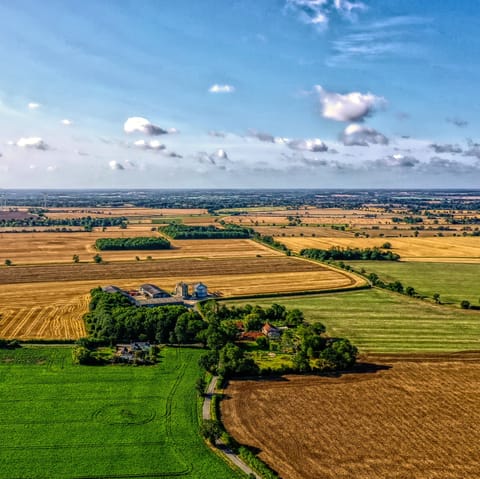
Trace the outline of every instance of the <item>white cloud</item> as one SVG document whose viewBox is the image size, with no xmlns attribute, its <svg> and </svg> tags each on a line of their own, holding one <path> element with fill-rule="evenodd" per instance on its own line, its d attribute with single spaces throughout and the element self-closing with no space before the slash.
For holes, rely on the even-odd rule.
<svg viewBox="0 0 480 479">
<path fill-rule="evenodd" d="M 367 9 L 366 5 L 360 1 L 338 0 L 286 0 L 286 8 L 298 13 L 300 20 L 307 24 L 310 24 L 318 27 L 322 30 L 326 29 L 332 16 L 336 15 L 341 18 L 345 19 L 354 20 L 356 11 L 362 11 Z"/>
<path fill-rule="evenodd" d="M 61 124 L 65 125 L 66 126 L 71 126 L 73 123 L 73 121 L 68 119 L 63 119 L 62 121 L 61 119 Z"/>
<path fill-rule="evenodd" d="M 287 143 L 288 147 L 292 149 L 304 151 L 317 152 L 324 152 L 328 150 L 328 146 L 320 139 L 306 139 L 304 140 L 292 140 Z"/>
<path fill-rule="evenodd" d="M 351 124 L 345 128 L 341 136 L 341 139 L 344 145 L 349 146 L 367 146 L 370 144 L 388 145 L 389 141 L 387 137 L 373 128 L 368 127 L 356 124 Z"/>
<path fill-rule="evenodd" d="M 124 124 L 124 131 L 127 133 L 132 133 L 137 132 L 145 134 L 151 136 L 155 136 L 169 133 L 167 132 L 169 131 L 153 124 L 148 120 L 142 117 L 129 117 Z"/>
<path fill-rule="evenodd" d="M 44 142 L 42 138 L 38 137 L 22 137 L 16 142 L 16 146 L 23 148 L 28 148 L 40 150 L 45 150 L 49 149 L 48 145 Z"/>
<path fill-rule="evenodd" d="M 59 168 L 55 165 L 49 165 L 46 169 L 47 172 L 53 172 L 57 170 Z"/>
<path fill-rule="evenodd" d="M 330 92 L 318 85 L 314 87 L 318 93 L 323 117 L 337 121 L 361 121 L 370 114 L 377 108 L 385 105 L 386 101 L 383 97 L 379 97 L 369 93 L 364 94 L 359 92 L 352 92 L 345 94 Z"/>
<path fill-rule="evenodd" d="M 141 149 L 152 150 L 163 150 L 167 147 L 159 141 L 157 140 L 153 140 L 147 141 L 142 139 L 134 142 L 134 146 Z"/>
<path fill-rule="evenodd" d="M 221 85 L 219 84 L 215 84 L 210 87 L 208 91 L 212 93 L 232 93 L 235 91 L 235 87 L 231 85 L 225 84 Z"/>
<path fill-rule="evenodd" d="M 35 110 L 39 108 L 40 108 L 41 105 L 39 103 L 33 102 L 29 102 L 31 103 L 27 103 L 29 104 L 27 105 L 30 110 Z"/>
<path fill-rule="evenodd" d="M 125 169 L 124 166 L 115 160 L 113 160 L 109 162 L 109 166 L 111 170 L 123 170 Z"/>
</svg>

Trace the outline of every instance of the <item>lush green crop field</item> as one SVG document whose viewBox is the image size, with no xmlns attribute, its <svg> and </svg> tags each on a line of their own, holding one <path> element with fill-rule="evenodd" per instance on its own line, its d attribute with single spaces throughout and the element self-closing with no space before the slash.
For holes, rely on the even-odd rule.
<svg viewBox="0 0 480 479">
<path fill-rule="evenodd" d="M 195 478 L 236 478 L 240 477 L 206 447 L 198 433 L 197 402 L 194 384 L 199 372 L 197 362 L 200 351 L 183 349 L 168 349 L 163 351 L 160 364 L 150 367 L 116 366 L 92 367 L 72 365 L 69 347 L 26 347 L 15 351 L 0 350 L 0 395 L 2 399 L 2 413 L 0 417 L 0 478 L 11 479 L 93 478 L 97 479 L 178 477 Z"/>
<path fill-rule="evenodd" d="M 462 300 L 468 300 L 472 304 L 478 305 L 480 300 L 480 288 L 478 282 L 480 275 L 480 264 L 441 263 L 369 261 L 351 261 L 352 266 L 359 270 L 363 267 L 368 272 L 376 272 L 381 279 L 387 282 L 398 280 L 405 285 L 413 286 L 420 294 L 432 297 L 434 293 L 439 293 L 442 302 L 459 304 Z"/>
<path fill-rule="evenodd" d="M 480 350 L 480 311 L 462 310 L 433 304 L 375 288 L 370 290 L 320 295 L 316 296 L 290 297 L 244 301 L 242 303 L 258 304 L 267 306 L 273 303 L 283 304 L 288 308 L 298 308 L 304 311 L 306 319 L 310 321 L 319 321 L 327 325 L 327 332 L 332 336 L 348 337 L 363 352 L 405 353 L 410 352 L 443 352 L 473 350 Z"/>
</svg>

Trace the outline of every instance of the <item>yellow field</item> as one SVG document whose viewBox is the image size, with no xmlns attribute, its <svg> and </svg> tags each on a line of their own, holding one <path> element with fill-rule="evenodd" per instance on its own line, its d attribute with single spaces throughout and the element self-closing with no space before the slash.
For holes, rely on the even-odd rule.
<svg viewBox="0 0 480 479">
<path fill-rule="evenodd" d="M 81 261 L 93 262 L 92 257 L 98 252 L 94 247 L 95 240 L 99 238 L 144 236 L 160 235 L 150 231 L 150 225 L 133 225 L 126 230 L 117 228 L 110 228 L 104 232 L 100 231 L 72 233 L 0 233 L 0 266 L 8 257 L 15 265 L 28 264 L 71 263 L 73 255 L 77 254 Z M 171 240 L 172 249 L 168 250 L 146 251 L 103 251 L 99 253 L 105 261 L 133 261 L 137 255 L 143 260 L 149 255 L 154 259 L 190 257 L 208 258 L 223 257 L 253 257 L 259 254 L 263 256 L 277 256 L 281 254 L 250 240 Z"/>
<path fill-rule="evenodd" d="M 184 209 L 146 208 L 125 207 L 121 208 L 48 208 L 48 212 L 44 213 L 51 219 L 60 218 L 75 218 L 87 216 L 96 217 L 120 217 L 124 216 L 128 218 L 133 218 L 137 217 L 148 218 L 163 216 L 190 215 L 200 215 L 207 214 L 207 210 L 203 209 Z M 28 208 L 18 208 L 22 211 L 26 211 Z"/>
<path fill-rule="evenodd" d="M 208 285 L 210 292 L 220 297 L 239 296 L 256 294 L 296 292 L 308 290 L 325 290 L 350 287 L 362 284 L 364 280 L 355 276 L 307 261 L 278 255 L 269 257 L 224 258 L 182 258 L 159 261 L 125 263 L 41 266 L 3 268 L 0 272 L 1 291 L 0 296 L 0 337 L 23 339 L 76 339 L 84 334 L 81 316 L 87 311 L 88 293 L 94 287 L 113 284 L 126 289 L 138 288 L 142 283 L 153 283 L 170 292 L 178 281 L 196 282 L 201 281 Z"/>
<path fill-rule="evenodd" d="M 333 237 L 329 238 L 307 237 L 283 237 L 279 240 L 296 253 L 304 248 L 328 249 L 333 246 L 344 247 L 355 247 L 362 248 L 380 246 L 385 242 L 391 243 L 393 252 L 398 253 L 403 261 L 480 263 L 480 237 L 469 237 L 401 238 L 343 238 Z"/>
</svg>

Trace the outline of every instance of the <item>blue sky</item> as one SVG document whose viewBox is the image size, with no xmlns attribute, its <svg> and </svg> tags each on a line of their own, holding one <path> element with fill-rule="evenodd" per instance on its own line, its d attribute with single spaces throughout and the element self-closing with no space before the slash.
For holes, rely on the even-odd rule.
<svg viewBox="0 0 480 479">
<path fill-rule="evenodd" d="M 0 65 L 0 187 L 316 187 L 320 188 L 389 187 L 478 187 L 480 172 L 479 104 L 477 90 L 480 79 L 480 37 L 476 34 L 480 2 L 470 1 L 359 0 L 178 0 L 174 2 L 159 0 L 45 0 L 0 0 Z"/>
</svg>

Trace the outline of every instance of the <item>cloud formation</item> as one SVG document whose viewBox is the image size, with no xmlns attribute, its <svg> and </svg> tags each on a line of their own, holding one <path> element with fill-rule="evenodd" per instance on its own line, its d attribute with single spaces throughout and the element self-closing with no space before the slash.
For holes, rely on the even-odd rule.
<svg viewBox="0 0 480 479">
<path fill-rule="evenodd" d="M 355 18 L 356 11 L 362 11 L 367 9 L 366 5 L 360 1 L 340 0 L 287 0 L 286 5 L 286 9 L 295 11 L 299 16 L 300 20 L 307 24 L 316 26 L 323 30 L 327 27 L 331 16 L 335 15 L 352 20 Z"/>
<path fill-rule="evenodd" d="M 22 137 L 16 142 L 16 146 L 23 148 L 42 150 L 44 151 L 49 149 L 48 145 L 46 144 L 42 138 L 38 137 Z"/>
<path fill-rule="evenodd" d="M 321 85 L 316 85 L 314 89 L 318 92 L 322 116 L 327 119 L 344 122 L 363 121 L 364 118 L 370 115 L 377 109 L 384 106 L 386 102 L 385 98 L 368 93 L 364 94 L 359 92 L 352 92 L 344 94 L 326 91 Z"/>
<path fill-rule="evenodd" d="M 254 130 L 249 130 L 248 132 L 248 136 L 256 138 L 260 141 L 269 143 L 273 143 L 276 141 L 275 140 L 274 136 L 268 133 Z"/>
<path fill-rule="evenodd" d="M 166 146 L 159 141 L 157 140 L 153 140 L 147 141 L 142 139 L 134 142 L 133 145 L 138 148 L 146 150 L 156 150 L 158 151 L 166 149 Z"/>
<path fill-rule="evenodd" d="M 29 104 L 27 105 L 30 110 L 35 110 L 39 108 L 40 108 L 41 105 L 39 103 L 33 102 L 29 102 L 31 103 L 27 103 Z"/>
<path fill-rule="evenodd" d="M 211 93 L 232 93 L 235 91 L 235 87 L 231 85 L 225 84 L 215 84 L 210 87 L 208 91 Z"/>
<path fill-rule="evenodd" d="M 463 119 L 456 117 L 452 118 L 446 118 L 446 121 L 460 128 L 462 128 L 468 126 L 469 122 Z"/>
<path fill-rule="evenodd" d="M 325 152 L 328 150 L 328 146 L 320 139 L 307 139 L 303 140 L 292 140 L 287 142 L 287 146 L 292 149 L 297 150 L 303 151 L 318 152 Z"/>
<path fill-rule="evenodd" d="M 387 137 L 373 128 L 357 124 L 352 124 L 347 126 L 341 135 L 341 140 L 345 146 L 369 146 L 369 144 L 377 144 L 386 145 L 390 142 Z"/>
<path fill-rule="evenodd" d="M 374 161 L 370 163 L 372 165 L 376 167 L 387 168 L 413 168 L 420 164 L 420 160 L 413 156 L 405 156 L 401 154 L 393 154 L 380 159 Z"/>
<path fill-rule="evenodd" d="M 433 149 L 436 153 L 446 153 L 457 154 L 462 153 L 462 149 L 459 145 L 449 144 L 440 144 L 434 143 L 429 145 L 429 147 Z"/>
<path fill-rule="evenodd" d="M 115 171 L 116 170 L 124 170 L 125 168 L 124 166 L 115 160 L 111 160 L 109 163 L 109 167 L 110 169 Z"/>
<path fill-rule="evenodd" d="M 151 123 L 150 121 L 142 117 L 129 117 L 124 124 L 124 131 L 127 133 L 133 133 L 137 132 L 142 133 L 146 135 L 152 136 L 156 136 L 165 134 L 169 133 L 169 131 Z"/>
<path fill-rule="evenodd" d="M 62 121 L 61 119 L 61 124 L 65 125 L 66 126 L 71 126 L 73 123 L 73 121 L 68 119 L 63 119 Z"/>
</svg>

